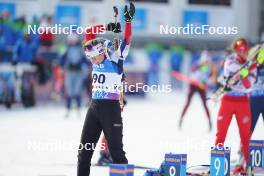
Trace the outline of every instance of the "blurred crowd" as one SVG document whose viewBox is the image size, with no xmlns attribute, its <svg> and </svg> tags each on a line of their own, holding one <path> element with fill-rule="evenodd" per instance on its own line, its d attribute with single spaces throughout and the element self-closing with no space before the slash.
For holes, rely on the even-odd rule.
<svg viewBox="0 0 264 176">
<path fill-rule="evenodd" d="M 72 34 L 67 36 L 56 36 L 49 31 L 46 31 L 41 34 L 28 33 L 28 25 L 39 27 L 53 27 L 53 21 L 52 16 L 44 15 L 40 18 L 34 16 L 30 22 L 23 17 L 19 17 L 14 19 L 9 15 L 8 11 L 3 11 L 0 17 L 0 104 L 4 104 L 7 108 L 11 108 L 12 104 L 20 102 L 26 107 L 30 107 L 35 106 L 36 102 L 45 99 L 59 101 L 66 100 L 66 105 L 67 109 L 71 109 L 74 101 L 78 110 L 81 107 L 83 94 L 89 100 L 91 93 L 91 73 L 90 64 L 83 54 L 82 47 L 82 37 L 76 34 Z M 151 85 L 156 84 L 160 84 L 160 74 L 164 71 L 160 66 L 166 52 L 169 56 L 168 64 L 170 72 L 173 71 L 182 72 L 184 59 L 187 51 L 185 48 L 177 45 L 169 46 L 164 46 L 157 43 L 150 43 L 145 46 L 145 52 L 149 64 L 148 68 L 145 72 L 146 76 L 144 83 Z M 172 75 L 169 75 L 171 84 L 173 89 L 182 88 L 182 80 L 176 80 Z M 201 51 L 187 52 L 191 53 L 191 64 L 197 62 L 201 56 Z M 210 60 L 216 63 L 222 58 L 222 54 L 210 55 Z M 126 61 L 127 64 L 133 64 L 133 52 L 131 52 Z"/>
<path fill-rule="evenodd" d="M 48 84 L 50 84 L 51 90 L 43 90 L 49 92 L 48 97 L 57 101 L 65 96 L 67 101 L 67 107 L 70 108 L 72 99 L 77 101 L 78 108 L 82 102 L 80 100 L 83 84 L 89 77 L 89 64 L 86 60 L 82 52 L 81 39 L 78 35 L 73 34 L 66 37 L 67 43 L 63 41 L 59 42 L 57 38 L 49 31 L 46 31 L 42 34 L 28 33 L 28 25 L 34 25 L 44 27 L 52 26 L 52 17 L 44 14 L 41 18 L 33 17 L 32 22 L 27 22 L 23 16 L 12 20 L 7 11 L 4 11 L 0 18 L 0 103 L 4 104 L 7 108 L 10 108 L 14 102 L 21 102 L 26 107 L 34 106 L 38 97 L 36 93 L 36 86 L 44 87 Z M 66 85 L 67 89 L 64 88 Z"/>
</svg>

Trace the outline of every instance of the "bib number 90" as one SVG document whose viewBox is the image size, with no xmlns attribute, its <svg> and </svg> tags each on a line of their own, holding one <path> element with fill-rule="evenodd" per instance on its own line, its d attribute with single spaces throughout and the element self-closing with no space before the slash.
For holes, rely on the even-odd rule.
<svg viewBox="0 0 264 176">
<path fill-rule="evenodd" d="M 93 83 L 97 83 L 104 84 L 106 79 L 105 75 L 104 74 L 100 74 L 98 75 L 94 73 L 92 76 L 93 80 Z"/>
</svg>

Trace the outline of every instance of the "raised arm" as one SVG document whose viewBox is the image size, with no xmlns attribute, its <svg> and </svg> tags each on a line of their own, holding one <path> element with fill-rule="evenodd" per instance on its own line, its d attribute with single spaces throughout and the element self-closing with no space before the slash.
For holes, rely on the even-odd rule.
<svg viewBox="0 0 264 176">
<path fill-rule="evenodd" d="M 131 25 L 135 12 L 135 7 L 133 3 L 130 3 L 129 9 L 127 5 L 125 6 L 124 11 L 125 23 L 124 36 L 123 40 L 120 45 L 119 50 L 119 54 L 120 58 L 124 60 L 127 57 L 132 38 L 132 25 Z"/>
<path fill-rule="evenodd" d="M 126 20 L 125 24 L 124 39 L 124 40 L 126 44 L 126 45 L 130 45 L 132 38 L 132 31 L 131 22 L 127 22 Z"/>
</svg>

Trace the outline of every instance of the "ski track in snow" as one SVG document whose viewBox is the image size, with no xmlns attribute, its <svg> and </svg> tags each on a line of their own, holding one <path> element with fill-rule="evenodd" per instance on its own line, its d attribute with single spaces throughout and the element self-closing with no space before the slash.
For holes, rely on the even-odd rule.
<svg viewBox="0 0 264 176">
<path fill-rule="evenodd" d="M 197 95 L 194 98 L 184 120 L 182 130 L 178 130 L 178 122 L 181 111 L 185 102 L 185 92 L 175 92 L 171 94 L 162 94 L 148 95 L 147 99 L 133 98 L 128 98 L 128 104 L 123 114 L 124 130 L 124 148 L 127 153 L 127 157 L 130 163 L 133 164 L 158 168 L 164 158 L 164 154 L 169 152 L 176 153 L 187 153 L 187 162 L 188 166 L 202 164 L 208 164 L 210 160 L 210 148 L 214 143 L 216 128 L 216 118 L 218 107 L 208 101 L 211 112 L 214 127 L 212 132 L 208 134 L 208 125 L 206 117 L 201 101 Z M 0 139 L 1 143 L 0 148 L 0 176 L 27 176 L 52 175 L 75 176 L 76 172 L 77 154 L 78 144 L 87 107 L 82 107 L 81 118 L 77 117 L 73 110 L 70 118 L 64 119 L 65 110 L 63 105 L 46 104 L 48 105 L 38 105 L 37 107 L 29 109 L 18 108 L 8 111 L 0 106 Z M 233 119 L 227 135 L 226 146 L 231 146 L 231 160 L 236 159 L 239 145 L 239 135 L 235 120 Z M 105 176 L 109 175 L 109 168 L 104 168 L 92 167 L 90 176 Z M 258 123 L 253 138 L 256 139 L 264 139 L 263 123 L 261 118 Z M 135 170 L 135 176 L 143 176 L 144 170 Z M 97 161 L 99 154 L 96 150 L 93 159 L 93 164 Z"/>
</svg>

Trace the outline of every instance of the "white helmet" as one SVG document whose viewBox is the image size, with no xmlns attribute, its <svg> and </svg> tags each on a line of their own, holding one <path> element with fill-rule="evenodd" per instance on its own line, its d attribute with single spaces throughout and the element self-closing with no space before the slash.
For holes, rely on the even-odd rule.
<svg viewBox="0 0 264 176">
<path fill-rule="evenodd" d="M 101 38 L 98 38 L 96 39 L 90 40 L 84 43 L 84 46 L 83 44 L 85 54 L 87 57 L 89 59 L 93 57 L 97 56 L 103 53 L 107 53 L 107 50 L 111 42 L 112 41 Z"/>
</svg>

